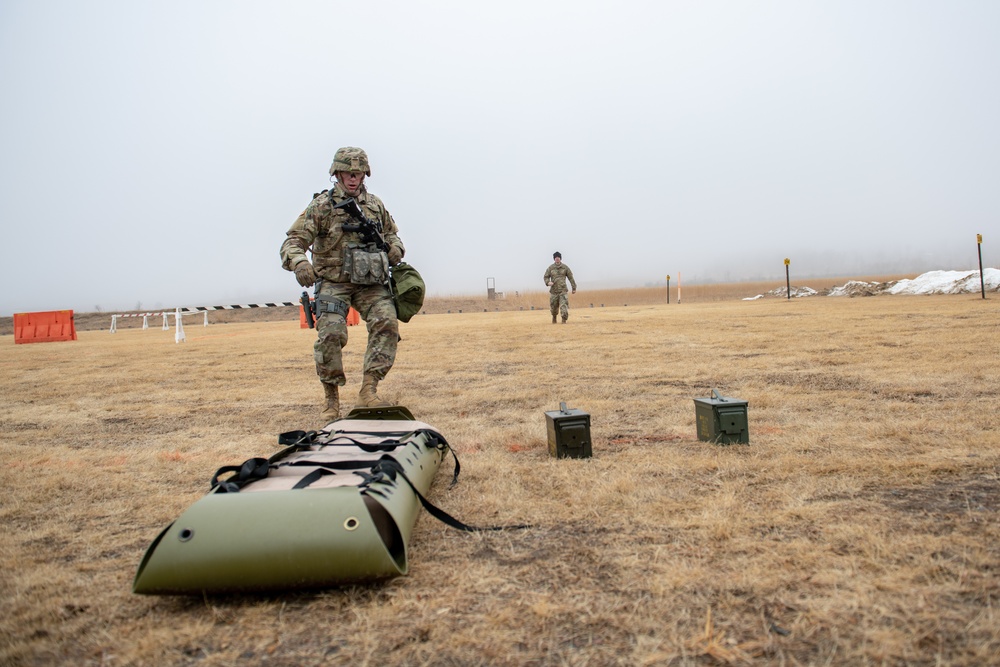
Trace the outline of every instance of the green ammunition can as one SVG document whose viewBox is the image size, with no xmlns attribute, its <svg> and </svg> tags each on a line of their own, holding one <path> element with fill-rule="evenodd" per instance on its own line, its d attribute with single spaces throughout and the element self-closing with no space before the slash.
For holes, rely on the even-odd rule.
<svg viewBox="0 0 1000 667">
<path fill-rule="evenodd" d="M 722 396 L 713 388 L 709 398 L 695 398 L 697 436 L 699 440 L 723 444 L 749 444 L 748 413 L 748 401 Z"/>
<path fill-rule="evenodd" d="M 549 454 L 557 458 L 588 458 L 592 456 L 592 449 L 590 433 L 590 414 L 577 409 L 567 409 L 566 402 L 560 402 L 560 410 L 545 412 L 546 417 Z"/>
</svg>

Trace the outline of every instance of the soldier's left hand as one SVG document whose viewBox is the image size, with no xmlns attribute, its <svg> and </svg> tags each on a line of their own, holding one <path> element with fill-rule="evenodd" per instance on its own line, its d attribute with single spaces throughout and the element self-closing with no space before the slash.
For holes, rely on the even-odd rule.
<svg viewBox="0 0 1000 667">
<path fill-rule="evenodd" d="M 294 268 L 294 273 L 299 284 L 304 287 L 312 286 L 316 282 L 317 277 L 313 268 L 308 260 L 301 260 Z"/>
<path fill-rule="evenodd" d="M 398 264 L 402 260 L 403 254 L 401 250 L 396 246 L 390 246 L 388 253 L 387 253 L 390 266 L 394 266 Z"/>
</svg>

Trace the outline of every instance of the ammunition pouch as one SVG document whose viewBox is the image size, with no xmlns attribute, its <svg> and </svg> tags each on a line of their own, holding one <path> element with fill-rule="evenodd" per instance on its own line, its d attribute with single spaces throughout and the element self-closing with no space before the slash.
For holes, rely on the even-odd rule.
<svg viewBox="0 0 1000 667">
<path fill-rule="evenodd" d="M 325 313 L 331 313 L 339 315 L 346 320 L 350 307 L 347 303 L 338 298 L 321 294 L 315 296 L 316 319 L 320 318 Z"/>
<path fill-rule="evenodd" d="M 379 251 L 371 251 L 365 248 L 354 245 L 346 245 L 344 249 L 342 274 L 346 282 L 358 285 L 366 285 L 385 284 L 389 278 L 389 265 L 386 253 Z"/>
</svg>

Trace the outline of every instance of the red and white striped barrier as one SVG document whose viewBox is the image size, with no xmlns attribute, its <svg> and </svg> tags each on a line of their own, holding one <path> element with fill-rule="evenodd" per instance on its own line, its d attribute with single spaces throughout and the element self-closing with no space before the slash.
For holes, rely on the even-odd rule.
<svg viewBox="0 0 1000 667">
<path fill-rule="evenodd" d="M 257 304 L 229 305 L 191 307 L 183 307 L 178 309 L 181 313 L 210 311 L 214 310 L 247 309 L 285 307 L 297 307 L 301 304 L 297 302 L 281 302 Z"/>
<path fill-rule="evenodd" d="M 172 312 L 167 311 L 157 312 L 116 314 L 112 316 L 112 321 L 109 333 L 117 333 L 117 319 L 129 317 L 143 317 L 143 329 L 148 329 L 148 318 L 152 316 L 163 316 L 162 330 L 169 330 L 168 315 L 174 315 L 176 328 L 175 337 L 175 343 L 183 342 L 186 338 L 183 329 L 182 314 L 189 313 L 203 312 L 204 316 L 203 326 L 208 326 L 208 312 L 219 310 L 234 310 L 264 308 L 293 307 L 300 307 L 300 302 L 273 302 L 275 303 L 222 305 L 210 306 L 186 307 L 178 307 Z"/>
</svg>

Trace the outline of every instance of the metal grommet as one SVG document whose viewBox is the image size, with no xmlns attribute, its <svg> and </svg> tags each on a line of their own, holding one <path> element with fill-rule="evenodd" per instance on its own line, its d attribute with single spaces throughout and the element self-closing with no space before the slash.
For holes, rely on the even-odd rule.
<svg viewBox="0 0 1000 667">
<path fill-rule="evenodd" d="M 350 517 L 345 520 L 344 524 L 344 528 L 349 531 L 357 529 L 360 523 L 356 517 Z"/>
<path fill-rule="evenodd" d="M 186 542 L 192 539 L 194 534 L 194 530 L 189 528 L 184 528 L 179 531 L 178 538 L 181 542 Z"/>
</svg>

